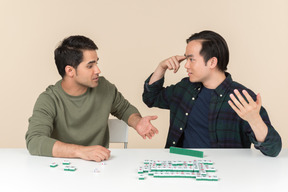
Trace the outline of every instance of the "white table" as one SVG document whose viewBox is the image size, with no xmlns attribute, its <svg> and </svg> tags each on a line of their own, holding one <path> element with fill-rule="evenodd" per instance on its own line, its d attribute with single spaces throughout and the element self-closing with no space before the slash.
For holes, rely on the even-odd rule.
<svg viewBox="0 0 288 192">
<path fill-rule="evenodd" d="M 25 192 L 44 191 L 54 192 L 61 191 L 75 191 L 79 192 L 94 191 L 131 191 L 136 192 L 143 191 L 147 192 L 156 191 L 160 192 L 197 191 L 201 192 L 210 191 L 210 192 L 219 191 L 223 192 L 228 191 L 236 192 L 261 191 L 269 192 L 288 191 L 288 150 L 284 148 L 278 157 L 274 158 L 262 155 L 258 150 L 252 149 L 204 149 L 204 159 L 213 160 L 214 164 L 219 181 L 197 181 L 191 178 L 154 178 L 151 176 L 145 178 L 145 180 L 138 180 L 138 167 L 142 165 L 144 160 L 198 160 L 202 158 L 188 156 L 169 153 L 169 149 L 111 149 L 111 158 L 107 161 L 105 166 L 100 163 L 78 159 L 69 159 L 72 165 L 76 166 L 77 170 L 73 172 L 64 171 L 61 163 L 65 159 L 35 156 L 31 156 L 26 149 L 0 149 L 0 192 L 13 191 Z M 53 162 L 60 164 L 55 169 L 48 166 Z M 93 172 L 96 167 L 101 172 L 96 174 Z"/>
</svg>

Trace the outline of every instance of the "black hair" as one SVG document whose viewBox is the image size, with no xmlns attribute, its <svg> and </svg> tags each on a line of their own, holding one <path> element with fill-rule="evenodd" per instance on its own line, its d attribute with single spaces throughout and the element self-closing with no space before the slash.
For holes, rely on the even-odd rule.
<svg viewBox="0 0 288 192">
<path fill-rule="evenodd" d="M 54 57 L 55 61 L 58 71 L 62 78 L 65 76 L 65 67 L 68 65 L 73 67 L 73 68 L 77 69 L 78 65 L 82 62 L 83 58 L 83 50 L 98 50 L 98 48 L 94 42 L 90 39 L 84 36 L 76 35 L 78 36 L 71 36 L 67 38 L 64 39 L 59 46 L 55 49 L 54 53 Z"/>
<path fill-rule="evenodd" d="M 192 35 L 186 40 L 187 44 L 191 41 L 194 40 L 203 40 L 201 41 L 202 45 L 202 48 L 200 52 L 200 55 L 204 57 L 205 62 L 207 62 L 210 58 L 215 57 L 216 57 L 218 61 L 217 65 L 220 71 L 226 71 L 229 60 L 229 51 L 228 46 L 226 42 L 222 36 L 215 32 L 206 30 Z"/>
</svg>

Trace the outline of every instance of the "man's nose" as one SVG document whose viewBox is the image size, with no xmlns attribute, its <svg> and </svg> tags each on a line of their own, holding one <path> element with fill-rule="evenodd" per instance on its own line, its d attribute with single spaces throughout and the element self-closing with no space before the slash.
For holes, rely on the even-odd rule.
<svg viewBox="0 0 288 192">
<path fill-rule="evenodd" d="M 94 73 L 96 74 L 100 74 L 101 72 L 100 68 L 96 65 L 95 64 Z"/>
<path fill-rule="evenodd" d="M 190 68 L 190 67 L 189 63 L 188 58 L 184 66 L 186 69 Z"/>
</svg>

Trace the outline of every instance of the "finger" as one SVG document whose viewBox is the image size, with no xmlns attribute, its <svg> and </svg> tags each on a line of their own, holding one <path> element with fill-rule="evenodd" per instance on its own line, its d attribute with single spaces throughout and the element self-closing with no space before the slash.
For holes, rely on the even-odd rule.
<svg viewBox="0 0 288 192">
<path fill-rule="evenodd" d="M 102 145 L 97 145 L 97 148 L 100 150 L 106 152 L 104 153 L 109 153 L 109 155 L 111 151 L 105 147 L 101 146 Z"/>
<path fill-rule="evenodd" d="M 152 127 L 152 128 L 146 135 L 150 140 L 153 136 L 154 137 L 155 134 L 159 132 L 158 131 L 156 128 Z M 153 130 L 153 128 L 154 128 L 154 129 Z"/>
<path fill-rule="evenodd" d="M 167 62 L 167 66 L 169 70 L 173 70 L 173 65 L 171 61 L 170 62 L 170 58 Z"/>
<path fill-rule="evenodd" d="M 244 110 L 244 108 L 242 104 L 237 100 L 239 99 L 235 99 L 237 98 L 233 95 L 235 94 L 230 94 L 230 97 L 233 102 L 233 106 L 234 105 L 240 110 Z"/>
<path fill-rule="evenodd" d="M 169 64 L 171 68 L 170 69 L 170 70 L 174 70 L 174 72 L 177 67 L 177 65 L 174 61 L 172 57 L 170 58 L 169 59 Z"/>
<path fill-rule="evenodd" d="M 110 158 L 110 154 L 106 154 L 105 160 L 108 160 Z"/>
<path fill-rule="evenodd" d="M 243 90 L 242 92 L 248 101 L 250 103 L 256 102 L 253 100 L 253 99 L 246 90 Z"/>
<path fill-rule="evenodd" d="M 94 160 L 94 161 L 99 162 L 103 161 L 97 156 L 96 156 Z"/>
<path fill-rule="evenodd" d="M 242 105 L 242 106 L 247 107 L 248 103 L 247 102 L 236 88 L 234 91 L 234 92 L 238 99 Z"/>
<path fill-rule="evenodd" d="M 148 116 L 148 119 L 151 120 L 155 120 L 159 117 L 155 115 L 153 116 Z"/>
<path fill-rule="evenodd" d="M 256 101 L 257 105 L 261 107 L 262 105 L 262 99 L 260 94 L 258 92 L 257 96 L 257 100 Z"/>
<path fill-rule="evenodd" d="M 146 134 L 142 134 L 141 137 L 144 139 L 146 139 Z"/>
<path fill-rule="evenodd" d="M 185 61 L 186 57 L 182 55 L 177 55 L 175 56 L 179 63 L 181 63 L 184 59 Z"/>
<path fill-rule="evenodd" d="M 154 134 L 158 134 L 159 133 L 158 129 L 153 126 L 151 130 L 152 130 Z"/>
<path fill-rule="evenodd" d="M 174 67 L 174 73 L 176 73 L 180 67 L 180 65 L 177 59 L 175 58 L 177 57 L 172 57 L 173 63 L 174 61 L 174 65 L 175 69 Z"/>
<path fill-rule="evenodd" d="M 100 153 L 97 153 L 95 158 L 97 158 L 101 161 L 105 159 L 105 156 L 103 155 L 99 152 Z"/>
<path fill-rule="evenodd" d="M 109 152 L 105 152 L 105 158 L 107 161 L 110 157 L 110 150 Z"/>
<path fill-rule="evenodd" d="M 103 147 L 102 148 L 99 152 L 98 155 L 100 159 L 101 157 L 101 160 L 106 160 L 104 159 L 108 160 L 110 156 L 110 150 L 106 149 L 108 148 Z"/>
<path fill-rule="evenodd" d="M 108 159 L 110 155 L 109 153 L 105 151 L 101 151 L 100 154 L 100 155 L 103 161 L 104 160 L 108 160 Z"/>
<path fill-rule="evenodd" d="M 230 99 L 228 102 L 228 103 L 233 110 L 240 116 L 241 111 L 240 113 L 240 111 L 234 104 Z"/>
<path fill-rule="evenodd" d="M 149 133 L 147 133 L 146 135 L 150 140 L 152 137 L 153 136 Z"/>
<path fill-rule="evenodd" d="M 151 128 L 151 132 L 152 130 L 154 134 L 158 134 L 159 133 L 158 129 L 154 127 L 151 123 L 152 122 L 150 122 Z M 156 116 L 151 116 L 147 117 L 150 119 L 148 120 L 155 120 L 159 117 L 155 115 Z"/>
</svg>

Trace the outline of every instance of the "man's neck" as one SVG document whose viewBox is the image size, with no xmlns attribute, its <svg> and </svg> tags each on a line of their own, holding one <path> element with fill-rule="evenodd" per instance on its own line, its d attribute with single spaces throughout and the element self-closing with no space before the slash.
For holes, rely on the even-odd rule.
<svg viewBox="0 0 288 192">
<path fill-rule="evenodd" d="M 215 70 L 213 74 L 212 72 L 210 77 L 209 75 L 209 78 L 204 82 L 202 82 L 205 87 L 209 89 L 216 89 L 226 78 L 225 72 L 224 72 L 217 70 L 216 72 Z"/>
<path fill-rule="evenodd" d="M 83 94 L 87 91 L 87 87 L 82 86 L 78 85 L 77 85 L 74 83 L 64 78 L 63 80 L 62 78 L 61 86 L 64 91 L 68 94 L 72 96 L 78 96 Z"/>
</svg>

